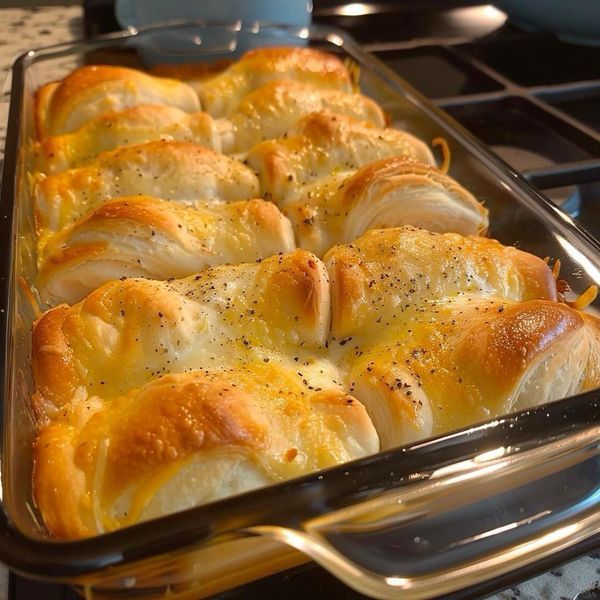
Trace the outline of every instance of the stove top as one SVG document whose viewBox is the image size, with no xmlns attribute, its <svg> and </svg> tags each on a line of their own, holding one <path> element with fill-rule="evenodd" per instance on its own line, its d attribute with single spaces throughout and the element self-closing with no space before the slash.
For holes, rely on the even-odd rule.
<svg viewBox="0 0 600 600">
<path fill-rule="evenodd" d="M 577 219 L 593 236 L 600 237 L 600 213 L 595 209 L 600 200 L 600 49 L 563 42 L 548 34 L 527 32 L 512 25 L 503 13 L 491 6 L 471 1 L 414 0 L 410 2 L 344 3 L 333 0 L 314 0 L 314 21 L 346 30 L 379 58 L 486 144 L 566 212 Z M 220 600 L 257 599 L 276 597 L 292 600 L 310 597 L 326 597 L 330 600 L 364 598 L 315 565 L 310 564 L 253 583 L 217 596 Z M 10 588 L 11 600 L 74 600 L 80 597 L 68 588 L 33 582 L 11 575 Z M 91 35 L 116 29 L 112 0 L 88 0 L 84 2 L 86 32 Z M 469 590 L 468 596 L 476 595 L 478 590 Z"/>
</svg>

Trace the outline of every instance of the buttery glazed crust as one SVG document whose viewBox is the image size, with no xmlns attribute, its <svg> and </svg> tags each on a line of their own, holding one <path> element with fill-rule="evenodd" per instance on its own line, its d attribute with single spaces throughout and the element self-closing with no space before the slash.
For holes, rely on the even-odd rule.
<svg viewBox="0 0 600 600">
<path fill-rule="evenodd" d="M 295 229 L 299 245 L 321 256 L 335 244 L 351 242 L 367 230 L 411 225 L 437 232 L 451 231 L 465 235 L 485 233 L 488 226 L 487 210 L 466 190 L 450 177 L 442 173 L 434 167 L 401 158 L 391 158 L 373 162 L 360 169 L 353 175 L 343 174 L 306 187 L 302 191 L 302 198 L 286 207 L 284 212 L 290 219 Z"/>
<path fill-rule="evenodd" d="M 353 91 L 352 81 L 348 72 L 340 60 L 333 55 L 308 48 L 271 47 L 251 50 L 222 73 L 196 86 L 203 108 L 214 117 L 227 116 L 232 109 L 249 93 L 268 82 L 283 79 L 292 79 L 306 83 L 318 88 L 338 90 L 348 93 Z"/>
<path fill-rule="evenodd" d="M 33 145 L 38 170 L 47 174 L 54 174 L 89 163 L 101 153 L 122 146 L 163 139 L 190 142 L 221 152 L 221 133 L 217 124 L 207 113 L 201 112 L 189 114 L 176 107 L 161 105 L 138 105 L 124 110 L 107 112 L 89 121 L 74 132 L 45 138 Z"/>
<path fill-rule="evenodd" d="M 512 411 L 545 403 L 591 388 L 582 383 L 590 369 L 586 365 L 587 356 L 598 351 L 598 342 L 580 314 L 566 305 L 545 300 L 535 300 L 519 303 L 490 300 L 469 303 L 456 300 L 439 302 L 434 310 L 430 309 L 403 324 L 398 320 L 384 332 L 380 330 L 379 338 L 353 338 L 352 343 L 366 351 L 353 362 L 347 378 L 347 389 L 365 405 L 379 434 L 382 448 L 389 448 L 438 433 L 448 431 Z"/>
<path fill-rule="evenodd" d="M 332 334 L 342 337 L 369 330 L 376 335 L 381 328 L 389 326 L 391 319 L 402 319 L 405 312 L 409 315 L 416 311 L 426 311 L 428 304 L 444 298 L 499 298 L 518 302 L 536 298 L 557 300 L 556 285 L 549 268 L 541 259 L 511 247 L 506 247 L 494 240 L 478 237 L 467 237 L 452 233 L 439 234 L 410 227 L 369 231 L 351 244 L 333 247 L 324 258 L 331 280 L 333 310 Z"/>
<path fill-rule="evenodd" d="M 165 376 L 106 405 L 92 414 L 84 425 L 73 426 L 70 415 L 43 428 L 36 441 L 34 481 L 37 501 L 52 535 L 65 539 L 89 536 L 146 518 L 159 507 L 161 513 L 187 508 L 237 492 L 308 473 L 375 452 L 379 448 L 377 435 L 362 405 L 349 395 L 336 389 L 309 391 L 294 370 L 261 362 L 248 369 L 233 369 L 222 372 L 204 371 Z M 200 475 L 202 480 L 192 487 L 179 475 L 182 471 L 188 479 Z M 232 470 L 238 479 L 231 481 Z"/>
<path fill-rule="evenodd" d="M 60 82 L 49 83 L 38 91 L 35 98 L 34 113 L 38 139 L 71 132 L 103 113 L 121 110 L 138 104 L 163 104 L 176 107 L 186 112 L 195 112 L 200 110 L 200 105 L 197 95 L 189 85 L 177 80 L 150 76 L 139 70 L 113 66 L 96 65 L 86 66 L 76 70 Z"/>
<path fill-rule="evenodd" d="M 246 161 L 258 174 L 263 196 L 274 201 L 283 207 L 302 196 L 304 187 L 311 182 L 342 172 L 354 171 L 370 162 L 380 159 L 395 156 L 413 159 L 428 164 L 435 164 L 431 151 L 422 141 L 407 133 L 389 128 L 379 128 L 370 123 L 357 120 L 351 117 L 335 114 L 329 111 L 320 111 L 309 115 L 300 120 L 293 129 L 280 138 L 263 142 L 253 147 L 247 155 Z"/>
<path fill-rule="evenodd" d="M 385 116 L 381 108 L 372 100 L 358 93 L 351 94 L 338 90 L 317 88 L 311 84 L 292 80 L 278 80 L 266 84 L 244 97 L 228 116 L 233 126 L 235 143 L 232 152 L 244 152 L 259 142 L 278 137 L 293 127 L 300 118 L 313 112 L 327 110 L 335 114 L 344 115 L 382 127 L 386 124 Z"/>
<path fill-rule="evenodd" d="M 120 395 L 161 375 L 242 362 L 270 357 L 273 353 L 283 353 L 290 359 L 308 353 L 312 356 L 325 346 L 329 325 L 329 288 L 324 263 L 303 249 L 250 264 L 215 267 L 184 279 L 162 282 L 137 278 L 110 282 L 92 292 L 83 301 L 68 308 L 62 305 L 45 313 L 33 326 L 33 367 L 37 393 L 35 403 L 38 414 L 44 413 L 50 418 L 66 405 L 79 405 L 93 396 L 108 398 Z"/>
<path fill-rule="evenodd" d="M 135 196 L 109 201 L 53 237 L 46 247 L 39 269 L 38 289 L 42 298 L 51 306 L 62 302 L 75 303 L 107 281 L 124 277 L 145 277 L 159 280 L 190 275 L 210 266 L 226 263 L 249 262 L 283 252 L 290 252 L 295 248 L 294 235 L 290 224 L 273 203 L 257 200 L 189 207 L 145 196 Z"/>
<path fill-rule="evenodd" d="M 165 199 L 194 203 L 211 200 L 224 202 L 258 197 L 258 184 L 255 174 L 243 164 L 211 150 L 191 143 L 162 140 L 129 146 L 103 153 L 86 166 L 49 176 L 37 175 L 33 187 L 34 208 L 38 235 L 42 237 L 55 232 L 92 210 L 108 199 L 136 194 L 153 196 Z"/>
</svg>

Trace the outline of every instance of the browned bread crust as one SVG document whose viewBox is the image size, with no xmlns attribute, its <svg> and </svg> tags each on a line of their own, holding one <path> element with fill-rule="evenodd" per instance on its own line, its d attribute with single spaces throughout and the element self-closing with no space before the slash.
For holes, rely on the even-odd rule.
<svg viewBox="0 0 600 600">
<path fill-rule="evenodd" d="M 62 81 L 49 83 L 38 90 L 34 100 L 34 111 L 37 139 L 73 132 L 91 119 L 105 112 L 124 109 L 137 104 L 153 103 L 174 106 L 188 112 L 200 111 L 200 105 L 197 95 L 191 87 L 178 80 L 154 77 L 135 69 L 103 65 L 83 66 L 74 71 Z"/>
</svg>

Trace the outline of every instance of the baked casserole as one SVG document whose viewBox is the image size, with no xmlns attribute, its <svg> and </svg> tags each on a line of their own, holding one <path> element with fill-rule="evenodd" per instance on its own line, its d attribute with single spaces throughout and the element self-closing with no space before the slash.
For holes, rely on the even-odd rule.
<svg viewBox="0 0 600 600">
<path fill-rule="evenodd" d="M 539 404 L 600 386 L 600 331 L 598 319 L 583 311 L 594 290 L 569 303 L 564 299 L 565 285 L 543 259 L 484 237 L 489 225 L 487 208 L 437 164 L 428 142 L 389 126 L 383 109 L 357 91 L 355 72 L 333 56 L 309 48 L 254 49 L 222 72 L 207 79 L 173 80 L 122 67 L 87 66 L 37 91 L 35 169 L 30 178 L 37 237 L 38 292 L 44 311 L 33 328 L 34 411 L 39 425 L 34 450 L 34 495 L 49 532 L 65 540 L 89 536 L 335 465 L 528 406 Z"/>
</svg>

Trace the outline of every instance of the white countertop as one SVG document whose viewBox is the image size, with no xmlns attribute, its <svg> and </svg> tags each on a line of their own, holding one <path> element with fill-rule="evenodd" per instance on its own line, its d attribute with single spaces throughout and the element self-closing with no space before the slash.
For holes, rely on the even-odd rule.
<svg viewBox="0 0 600 600">
<path fill-rule="evenodd" d="M 83 38 L 82 10 L 80 5 L 60 6 L 40 6 L 25 8 L 2 7 L 5 2 L 0 0 L 0 84 L 5 83 L 0 100 L 0 160 L 3 155 L 8 107 L 10 96 L 10 67 L 13 60 L 20 54 L 30 49 L 76 39 Z M 494 600 L 572 600 L 577 596 L 577 600 L 600 600 L 600 551 L 570 563 L 491 597 Z M 7 600 L 8 578 L 6 569 L 0 566 L 0 600 Z"/>
</svg>

